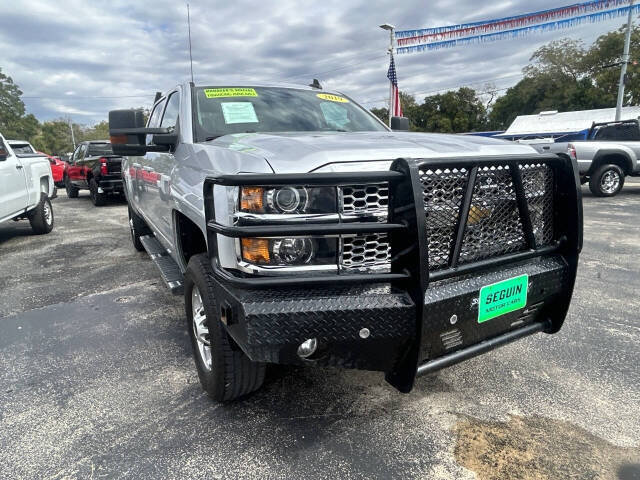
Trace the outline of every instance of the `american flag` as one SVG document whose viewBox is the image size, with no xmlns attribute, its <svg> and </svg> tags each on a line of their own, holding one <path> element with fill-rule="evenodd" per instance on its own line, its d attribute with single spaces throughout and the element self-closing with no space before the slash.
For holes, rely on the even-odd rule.
<svg viewBox="0 0 640 480">
<path fill-rule="evenodd" d="M 390 56 L 390 64 L 389 69 L 387 75 L 391 83 L 390 88 L 390 98 L 391 102 L 389 110 L 391 116 L 403 117 L 399 93 L 396 70 L 394 60 L 393 53 Z"/>
</svg>

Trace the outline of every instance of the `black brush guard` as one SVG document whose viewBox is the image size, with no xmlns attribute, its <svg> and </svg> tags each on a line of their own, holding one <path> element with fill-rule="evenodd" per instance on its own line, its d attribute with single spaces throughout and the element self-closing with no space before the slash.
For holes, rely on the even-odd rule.
<svg viewBox="0 0 640 480">
<path fill-rule="evenodd" d="M 386 380 L 403 392 L 410 391 L 417 376 L 449 366 L 536 332 L 555 333 L 560 329 L 567 313 L 575 281 L 579 253 L 582 247 L 582 202 L 576 163 L 563 156 L 512 156 L 475 158 L 397 159 L 388 172 L 223 175 L 205 180 L 204 191 L 208 246 L 222 319 L 231 335 L 252 360 L 279 363 L 308 363 L 386 371 Z M 214 217 L 214 186 L 348 185 L 389 182 L 389 223 L 365 222 L 241 227 L 219 224 Z M 222 269 L 217 262 L 217 235 L 237 238 L 384 233 L 390 234 L 392 260 L 390 273 L 257 277 Z M 460 258 L 479 172 L 487 166 L 502 169 L 510 174 L 526 246 L 519 251 L 464 263 Z M 466 177 L 466 190 L 460 202 L 455 231 L 446 264 L 430 269 L 424 194 L 421 173 L 426 169 L 461 169 Z M 553 170 L 554 240 L 542 246 L 536 243 L 529 206 L 524 190 L 520 166 L 531 163 L 548 165 Z M 480 287 L 522 274 L 528 273 L 530 294 L 525 309 L 504 315 L 481 325 L 477 323 L 477 300 Z M 297 357 L 296 348 L 304 339 L 327 339 L 327 349 L 317 358 L 304 361 Z M 369 337 L 363 338 L 361 326 L 372 326 Z"/>
</svg>

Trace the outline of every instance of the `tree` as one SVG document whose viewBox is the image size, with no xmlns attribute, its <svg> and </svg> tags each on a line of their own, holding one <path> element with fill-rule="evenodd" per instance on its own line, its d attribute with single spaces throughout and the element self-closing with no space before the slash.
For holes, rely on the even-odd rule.
<svg viewBox="0 0 640 480">
<path fill-rule="evenodd" d="M 534 114 L 547 110 L 570 111 L 614 107 L 616 103 L 620 68 L 620 61 L 624 40 L 625 26 L 619 30 L 600 36 L 592 46 L 585 48 L 581 42 L 567 39 L 554 41 L 536 50 L 530 59 L 532 63 L 523 69 L 525 78 L 508 90 L 505 95 L 496 101 L 490 113 L 490 128 L 499 129 L 506 129 L 518 115 Z M 640 98 L 640 77 L 637 66 L 631 65 L 628 71 L 624 103 L 629 104 L 637 103 Z M 631 59 L 640 59 L 640 27 L 636 27 L 632 30 L 631 43 Z"/>
<path fill-rule="evenodd" d="M 370 111 L 383 122 L 386 124 L 388 123 L 388 108 L 384 107 L 382 108 L 371 108 Z"/>
<path fill-rule="evenodd" d="M 415 129 L 419 131 L 455 133 L 484 130 L 487 125 L 487 112 L 475 90 L 464 87 L 456 91 L 452 91 L 424 98 L 424 104 L 412 106 L 408 110 L 408 115 Z"/>
<path fill-rule="evenodd" d="M 4 75 L 0 68 L 0 130 L 7 133 L 3 134 L 7 136 L 15 136 L 16 128 L 16 124 L 23 116 L 25 112 L 25 107 L 21 98 L 22 92 L 19 88 L 13 81 L 11 77 Z"/>
</svg>

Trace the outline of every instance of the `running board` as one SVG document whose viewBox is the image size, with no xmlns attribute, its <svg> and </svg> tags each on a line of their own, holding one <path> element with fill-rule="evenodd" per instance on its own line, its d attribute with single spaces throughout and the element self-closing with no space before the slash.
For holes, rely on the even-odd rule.
<svg viewBox="0 0 640 480">
<path fill-rule="evenodd" d="M 151 259 L 156 265 L 160 271 L 162 278 L 173 295 L 181 295 L 183 292 L 183 276 L 177 264 L 162 245 L 158 241 L 153 235 L 140 236 L 141 242 Z"/>
<path fill-rule="evenodd" d="M 520 328 L 470 346 L 435 359 L 421 365 L 417 369 L 417 376 L 421 376 L 448 367 L 515 341 L 522 338 L 542 331 L 549 327 L 548 322 L 536 322 Z"/>
</svg>

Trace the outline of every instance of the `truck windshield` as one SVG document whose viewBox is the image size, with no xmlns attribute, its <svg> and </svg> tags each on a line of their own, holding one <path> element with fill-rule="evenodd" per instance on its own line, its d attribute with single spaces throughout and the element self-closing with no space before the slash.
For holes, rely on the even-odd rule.
<svg viewBox="0 0 640 480">
<path fill-rule="evenodd" d="M 29 154 L 36 153 L 32 147 L 27 143 L 12 143 L 14 144 L 10 144 L 12 149 L 13 150 L 15 154 Z"/>
<path fill-rule="evenodd" d="M 385 127 L 364 109 L 345 96 L 321 91 L 311 91 L 286 88 L 264 87 L 197 87 L 196 92 L 196 103 L 195 108 L 197 141 L 205 141 L 224 135 L 237 133 L 334 131 L 345 132 L 370 131 L 386 131 Z"/>
<path fill-rule="evenodd" d="M 106 143 L 90 143 L 88 149 L 87 156 L 94 156 L 111 155 L 113 154 L 112 147 L 110 143 L 104 142 Z"/>
</svg>

